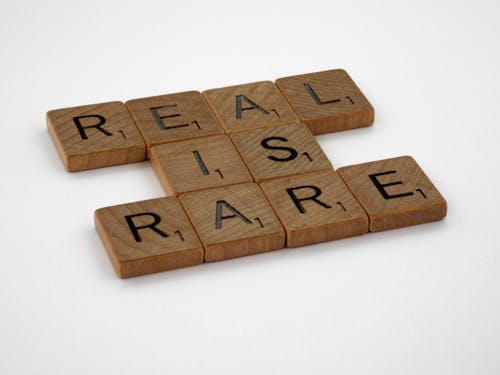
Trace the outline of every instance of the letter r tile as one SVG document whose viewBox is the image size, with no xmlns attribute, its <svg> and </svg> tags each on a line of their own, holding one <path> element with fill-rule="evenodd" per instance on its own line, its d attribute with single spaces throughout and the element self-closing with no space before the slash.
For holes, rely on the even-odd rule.
<svg viewBox="0 0 500 375">
<path fill-rule="evenodd" d="M 269 81 L 264 81 L 208 90 L 203 93 L 209 104 L 220 120 L 225 129 L 228 134 L 238 131 L 254 129 L 269 126 L 298 122 L 298 119 L 290 106 L 273 82 Z"/>
<path fill-rule="evenodd" d="M 424 223 L 439 220 L 446 216 L 447 208 L 446 201 L 412 157 L 407 156 L 376 161 L 339 168 L 337 171 L 368 214 L 370 222 L 370 232 L 379 231 Z"/>
<path fill-rule="evenodd" d="M 102 208 L 97 210 L 94 216 L 96 229 L 103 242 L 114 267 L 119 277 L 126 278 L 195 265 L 202 263 L 204 256 L 203 248 L 195 232 L 177 198 L 173 197 L 166 197 Z"/>
<path fill-rule="evenodd" d="M 224 134 L 223 129 L 218 121 L 210 109 L 202 95 L 197 91 L 186 92 L 136 99 L 127 101 L 126 104 L 139 129 L 147 144 L 148 154 L 152 146 L 176 141 L 202 137 L 219 134 Z"/>
<path fill-rule="evenodd" d="M 285 233 L 278 219 L 258 185 L 253 183 L 246 183 L 181 194 L 179 198 L 196 230 L 205 248 L 205 261 L 210 262 L 215 261 L 280 249 L 285 246 Z"/>
<path fill-rule="evenodd" d="M 53 110 L 47 112 L 47 127 L 59 154 L 65 166 L 68 171 L 78 171 L 129 163 L 146 160 L 146 148 L 143 140 L 124 104 L 120 102 L 108 102 L 97 104 Z"/>
<path fill-rule="evenodd" d="M 363 209 L 336 173 L 332 172 L 319 172 L 281 178 L 263 182 L 260 185 L 286 230 L 288 247 L 295 247 L 360 235 L 368 232 L 368 219 Z"/>
</svg>

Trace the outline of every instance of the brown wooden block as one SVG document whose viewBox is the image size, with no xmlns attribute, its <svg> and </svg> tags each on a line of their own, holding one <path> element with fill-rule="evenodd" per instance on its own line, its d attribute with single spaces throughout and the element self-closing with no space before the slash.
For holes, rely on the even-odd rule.
<svg viewBox="0 0 500 375">
<path fill-rule="evenodd" d="M 204 256 L 203 248 L 195 232 L 177 198 L 173 197 L 161 198 L 102 208 L 95 211 L 94 219 L 96 228 L 119 277 L 126 278 L 195 265 L 202 263 Z"/>
<path fill-rule="evenodd" d="M 224 134 L 223 129 L 210 109 L 202 95 L 197 91 L 185 92 L 165 95 L 131 100 L 127 101 L 126 104 L 140 131 L 146 142 L 149 151 L 152 146 L 176 141 L 201 137 L 219 134 Z"/>
<path fill-rule="evenodd" d="M 344 167 L 337 170 L 340 175 L 368 214 L 370 221 L 370 231 L 379 231 L 419 224 L 442 219 L 446 216 L 447 205 L 444 199 L 412 157 L 407 156 L 393 158 Z"/>
<path fill-rule="evenodd" d="M 334 171 L 331 164 L 307 126 L 303 124 L 290 124 L 235 133 L 230 136 L 256 181 L 259 182 L 274 178 L 305 173 L 314 171 L 327 170 Z"/>
<path fill-rule="evenodd" d="M 126 108 L 122 102 L 108 102 L 104 103 L 53 110 L 47 112 L 47 126 L 58 152 L 68 171 L 78 171 L 134 162 L 145 160 L 146 156 L 145 144 Z"/>
<path fill-rule="evenodd" d="M 371 125 L 374 120 L 374 109 L 344 69 L 339 69 L 287 77 L 276 80 L 276 84 L 290 103 L 302 122 L 306 123 L 315 135 L 362 127 Z"/>
<path fill-rule="evenodd" d="M 224 135 L 220 135 L 154 146 L 151 150 L 151 163 L 163 187 L 168 194 L 175 195 L 185 192 L 245 182 L 252 182 L 253 180 L 247 168 L 229 138 Z"/>
<path fill-rule="evenodd" d="M 360 235 L 368 232 L 368 219 L 365 212 L 338 175 L 334 172 L 326 173 L 322 172 L 282 178 L 264 182 L 260 185 L 284 227 L 287 235 L 287 246 L 294 247 Z"/>
<path fill-rule="evenodd" d="M 205 248 L 205 261 L 210 262 L 269 251 L 283 248 L 285 243 L 285 233 L 275 214 L 258 185 L 251 183 L 247 183 L 182 194 L 179 198 L 196 230 Z"/>
<path fill-rule="evenodd" d="M 211 107 L 223 125 L 227 133 L 258 128 L 275 125 L 298 122 L 298 119 L 290 106 L 272 81 L 264 81 L 209 90 L 203 92 L 204 95 Z"/>
</svg>

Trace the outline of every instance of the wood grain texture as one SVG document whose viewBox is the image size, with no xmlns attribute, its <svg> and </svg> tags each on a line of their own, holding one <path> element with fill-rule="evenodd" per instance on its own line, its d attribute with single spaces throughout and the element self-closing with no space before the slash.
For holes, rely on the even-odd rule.
<svg viewBox="0 0 500 375">
<path fill-rule="evenodd" d="M 408 156 L 394 158 L 344 167 L 337 170 L 340 175 L 368 214 L 370 221 L 370 231 L 379 231 L 419 224 L 442 219 L 446 216 L 447 208 L 447 203 L 413 158 Z"/>
<path fill-rule="evenodd" d="M 54 110 L 47 112 L 47 127 L 67 171 L 78 171 L 136 162 L 145 160 L 146 156 L 145 144 L 126 108 L 122 102 L 109 102 Z"/>
<path fill-rule="evenodd" d="M 344 69 L 338 69 L 281 78 L 276 80 L 276 84 L 289 102 L 302 122 L 306 123 L 315 135 L 368 126 L 374 122 L 374 109 Z"/>
<path fill-rule="evenodd" d="M 276 126 L 231 134 L 231 138 L 241 156 L 248 167 L 255 181 L 259 182 L 274 178 L 316 171 L 327 170 L 333 171 L 333 167 L 307 126 L 303 124 L 288 124 L 286 125 Z"/>
<path fill-rule="evenodd" d="M 203 92 L 203 94 L 221 122 L 227 133 L 258 128 L 275 125 L 298 122 L 298 119 L 290 106 L 272 81 L 264 81 L 208 90 Z"/>
<path fill-rule="evenodd" d="M 210 109 L 202 95 L 197 91 L 186 92 L 136 99 L 127 101 L 126 105 L 129 110 L 146 142 L 149 154 L 151 146 L 177 141 L 219 134 L 224 134 L 224 130 Z"/>
<path fill-rule="evenodd" d="M 199 239 L 178 200 L 174 197 L 161 198 L 102 208 L 95 211 L 94 219 L 96 228 L 119 277 L 126 278 L 195 265 L 203 263 L 204 251 Z"/>
<path fill-rule="evenodd" d="M 368 232 L 368 218 L 363 209 L 338 175 L 333 172 L 312 173 L 282 178 L 264 182 L 259 185 L 267 197 L 286 231 L 287 247 L 295 247 L 360 235 Z"/>
<path fill-rule="evenodd" d="M 229 138 L 224 135 L 219 135 L 154 146 L 151 150 L 151 161 L 153 168 L 166 192 L 171 195 L 176 195 L 185 192 L 245 182 L 253 182 L 251 175 Z"/>
<path fill-rule="evenodd" d="M 196 230 L 205 248 L 205 261 L 209 262 L 254 254 L 283 248 L 285 244 L 285 233 L 275 214 L 258 185 L 251 183 L 247 183 L 182 194 L 179 198 Z"/>
</svg>

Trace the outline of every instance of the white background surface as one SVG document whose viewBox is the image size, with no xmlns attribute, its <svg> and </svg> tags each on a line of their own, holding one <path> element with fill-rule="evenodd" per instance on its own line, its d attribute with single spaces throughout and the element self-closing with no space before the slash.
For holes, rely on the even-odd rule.
<svg viewBox="0 0 500 375">
<path fill-rule="evenodd" d="M 406 374 L 500 374 L 500 300 L 499 189 L 500 7 L 498 1 L 366 1 L 137 2 L 65 1 L 0 1 L 1 212 L 0 217 L 0 374 Z M 448 201 L 449 211 L 445 221 L 301 248 L 290 249 L 127 280 L 117 279 L 93 226 L 94 208 L 163 196 L 162 190 L 148 162 L 70 174 L 65 171 L 45 128 L 45 111 L 56 108 L 224 86 L 340 67 L 347 70 L 376 108 L 374 127 L 317 137 L 335 167 L 407 154 L 414 156 Z"/>
</svg>

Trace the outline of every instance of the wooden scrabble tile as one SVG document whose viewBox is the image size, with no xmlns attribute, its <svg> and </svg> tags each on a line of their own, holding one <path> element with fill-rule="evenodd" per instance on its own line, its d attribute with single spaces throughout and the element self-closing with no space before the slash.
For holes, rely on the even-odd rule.
<svg viewBox="0 0 500 375">
<path fill-rule="evenodd" d="M 405 156 L 344 167 L 337 170 L 340 175 L 368 214 L 370 221 L 370 231 L 379 231 L 419 224 L 442 219 L 446 216 L 447 205 L 444 199 L 412 157 Z"/>
<path fill-rule="evenodd" d="M 47 112 L 47 126 L 58 152 L 68 171 L 78 171 L 134 162 L 145 160 L 146 156 L 145 144 L 126 108 L 122 102 L 108 102 L 104 103 L 53 110 Z"/>
<path fill-rule="evenodd" d="M 307 126 L 303 124 L 289 124 L 235 133 L 231 137 L 235 145 L 256 181 L 260 182 L 265 180 L 283 176 L 300 174 L 308 172 L 333 169 L 331 164 Z"/>
<path fill-rule="evenodd" d="M 290 106 L 272 81 L 264 81 L 221 88 L 204 91 L 203 94 L 211 107 L 223 125 L 227 133 L 231 133 L 237 131 L 246 130 L 275 125 L 298 122 L 298 119 Z"/>
<path fill-rule="evenodd" d="M 149 153 L 151 147 L 155 145 L 167 143 L 175 141 L 195 138 L 219 134 L 224 134 L 223 129 L 210 109 L 202 95 L 197 91 L 186 92 L 129 100 L 126 104 L 140 131 L 146 142 Z"/>
<path fill-rule="evenodd" d="M 374 120 L 374 109 L 347 73 L 341 69 L 287 77 L 276 80 L 276 84 L 290 103 L 302 122 L 306 123 L 315 135 L 362 127 L 371 125 Z"/>
<path fill-rule="evenodd" d="M 338 175 L 333 172 L 326 173 L 321 172 L 281 178 L 261 183 L 260 186 L 270 202 L 286 231 L 287 247 L 295 247 L 360 235 L 368 232 L 368 218 L 360 205 Z"/>
<path fill-rule="evenodd" d="M 185 192 L 244 182 L 252 182 L 253 180 L 247 168 L 229 138 L 224 135 L 220 135 L 154 146 L 151 150 L 151 163 L 163 187 L 168 194 L 175 195 Z"/>
<path fill-rule="evenodd" d="M 119 277 L 126 278 L 195 265 L 202 263 L 204 256 L 203 248 L 197 236 L 177 198 L 173 197 L 166 197 L 102 208 L 97 210 L 94 216 L 96 228 L 102 240 Z"/>
<path fill-rule="evenodd" d="M 205 261 L 210 262 L 274 250 L 284 247 L 285 241 L 285 233 L 280 223 L 261 190 L 257 184 L 247 183 L 182 194 L 179 198 L 196 230 L 205 248 Z"/>
</svg>

